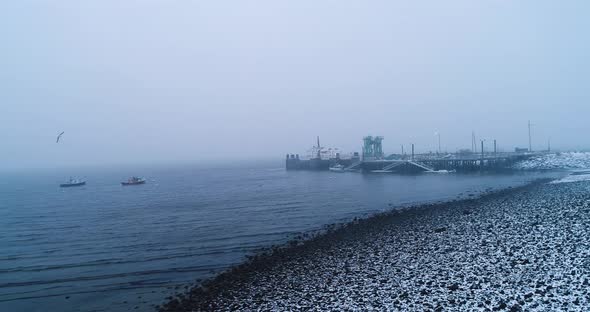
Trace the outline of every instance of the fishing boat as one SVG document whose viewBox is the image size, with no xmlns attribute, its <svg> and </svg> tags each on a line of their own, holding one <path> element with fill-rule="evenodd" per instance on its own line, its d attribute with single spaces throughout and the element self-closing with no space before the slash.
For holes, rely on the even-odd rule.
<svg viewBox="0 0 590 312">
<path fill-rule="evenodd" d="M 78 179 L 74 179 L 70 177 L 69 181 L 65 183 L 60 184 L 60 187 L 73 187 L 82 186 L 86 184 L 86 181 L 85 181 Z"/>
<path fill-rule="evenodd" d="M 330 171 L 335 172 L 345 172 L 345 167 L 343 165 L 339 164 L 336 165 L 331 167 L 329 167 L 329 169 Z"/>
<path fill-rule="evenodd" d="M 132 177 L 125 181 L 120 183 L 124 186 L 132 185 L 136 185 L 145 184 L 146 180 L 142 178 L 138 177 Z"/>
</svg>

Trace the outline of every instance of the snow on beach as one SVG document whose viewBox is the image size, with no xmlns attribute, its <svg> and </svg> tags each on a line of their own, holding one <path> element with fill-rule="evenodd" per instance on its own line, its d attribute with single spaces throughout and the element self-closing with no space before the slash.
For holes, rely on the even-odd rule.
<svg viewBox="0 0 590 312">
<path fill-rule="evenodd" d="M 560 179 L 549 182 L 553 184 L 564 183 L 568 183 L 586 181 L 590 181 L 590 171 L 586 170 L 582 171 L 575 171 L 573 172 L 569 175 Z"/>
<path fill-rule="evenodd" d="M 518 162 L 514 167 L 515 169 L 530 170 L 568 169 L 586 169 L 590 168 L 590 153 L 586 152 L 565 152 L 563 153 L 555 153 L 536 156 L 524 161 Z"/>
<path fill-rule="evenodd" d="M 354 223 L 301 244 L 292 246 L 269 256 L 262 256 L 219 277 L 204 288 L 197 287 L 162 306 L 161 311 L 287 311 L 300 310 L 325 311 L 457 311 L 468 310 L 491 311 L 553 311 L 558 310 L 589 311 L 590 305 L 590 182 L 552 184 L 537 183 L 510 191 L 503 191 L 478 199 L 424 206 L 377 216 Z"/>
</svg>

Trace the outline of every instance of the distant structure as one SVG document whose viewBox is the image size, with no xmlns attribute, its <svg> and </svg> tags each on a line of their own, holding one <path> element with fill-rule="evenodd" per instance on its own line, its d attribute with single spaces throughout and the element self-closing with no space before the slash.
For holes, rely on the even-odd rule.
<svg viewBox="0 0 590 312">
<path fill-rule="evenodd" d="M 320 139 L 318 135 L 317 138 L 317 146 L 315 147 L 316 153 L 314 153 L 315 159 L 321 159 L 321 153 L 323 148 L 322 148 L 320 144 Z"/>
<path fill-rule="evenodd" d="M 301 158 L 299 154 L 286 154 L 286 170 L 328 170 L 332 166 L 339 165 L 347 167 L 360 162 L 360 157 L 358 152 L 355 152 L 351 155 L 341 155 L 339 149 L 335 148 L 326 148 L 320 145 L 320 139 L 318 135 L 316 145 L 311 148 L 311 153 L 308 157 L 302 156 Z"/>
<path fill-rule="evenodd" d="M 462 156 L 464 156 L 468 155 L 473 154 L 473 145 L 471 149 L 462 149 L 458 150 L 458 152 L 457 153 Z"/>
<path fill-rule="evenodd" d="M 376 160 L 383 159 L 384 155 L 382 147 L 382 142 L 384 138 L 381 136 L 367 136 L 363 138 L 364 145 L 363 146 L 363 151 L 362 155 L 364 160 Z"/>
<path fill-rule="evenodd" d="M 286 157 L 286 169 L 289 170 L 295 170 L 299 169 L 299 165 L 300 161 L 299 154 L 290 154 L 292 155 L 287 154 Z"/>
<path fill-rule="evenodd" d="M 330 166 L 330 160 L 328 159 L 323 159 L 322 156 L 322 152 L 324 148 L 320 145 L 320 139 L 318 135 L 317 140 L 317 146 L 314 148 L 317 150 L 315 154 L 310 160 L 309 165 L 310 165 L 310 169 L 315 170 L 325 170 L 329 168 Z"/>
<path fill-rule="evenodd" d="M 388 157 L 384 157 L 382 145 L 384 138 L 380 136 L 365 136 L 363 140 L 362 154 L 357 153 L 341 155 L 339 149 L 325 148 L 321 146 L 318 138 L 309 158 L 302 159 L 298 154 L 286 154 L 286 170 L 302 170 L 350 172 L 413 174 L 423 172 L 431 172 L 440 171 L 445 174 L 451 171 L 462 172 L 511 170 L 513 163 L 533 157 L 541 153 L 533 153 L 527 148 L 516 148 L 515 152 L 498 154 L 497 141 L 493 140 L 493 151 L 486 152 L 484 148 L 484 140 L 480 140 L 481 152 L 473 152 L 474 146 L 470 149 L 462 149 L 453 154 L 440 155 L 429 152 L 415 155 L 413 142 L 411 146 L 411 158 L 404 157 L 404 153 L 400 154 L 393 154 Z"/>
<path fill-rule="evenodd" d="M 533 152 L 533 144 L 531 138 L 531 122 L 529 119 L 529 151 Z"/>
</svg>

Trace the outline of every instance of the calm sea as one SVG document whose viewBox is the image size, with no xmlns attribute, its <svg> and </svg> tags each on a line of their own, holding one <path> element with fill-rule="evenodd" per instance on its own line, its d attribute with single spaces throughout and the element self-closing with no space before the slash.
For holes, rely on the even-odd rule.
<svg viewBox="0 0 590 312">
<path fill-rule="evenodd" d="M 387 210 L 390 205 L 396 206 L 453 199 L 484 191 L 520 185 L 535 178 L 541 174 L 483 175 L 464 175 L 454 174 L 407 176 L 348 173 L 314 172 L 286 172 L 279 162 L 242 164 L 231 168 L 209 168 L 198 166 L 73 169 L 67 171 L 15 172 L 0 174 L 0 311 L 107 311 L 150 310 L 152 304 L 159 304 L 186 284 L 208 277 L 232 265 L 243 261 L 246 255 L 260 248 L 284 242 L 298 233 L 320 229 L 324 225 L 348 220 Z M 85 187 L 62 189 L 57 186 L 70 175 L 86 177 L 88 183 Z M 133 175 L 145 176 L 149 182 L 145 185 L 122 187 L 119 182 Z"/>
</svg>

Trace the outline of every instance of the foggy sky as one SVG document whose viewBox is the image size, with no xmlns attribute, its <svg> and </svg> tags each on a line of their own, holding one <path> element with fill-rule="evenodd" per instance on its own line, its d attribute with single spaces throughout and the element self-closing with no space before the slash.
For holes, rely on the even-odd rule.
<svg viewBox="0 0 590 312">
<path fill-rule="evenodd" d="M 51 167 L 63 165 L 168 162 L 199 162 L 219 158 L 281 158 L 287 153 L 304 153 L 320 134 L 323 145 L 337 147 L 345 151 L 359 151 L 363 135 L 383 135 L 386 153 L 399 152 L 401 144 L 415 143 L 418 151 L 437 150 L 436 130 L 440 132 L 444 151 L 471 147 L 471 131 L 488 142 L 496 138 L 501 149 L 528 145 L 527 120 L 533 121 L 533 148 L 544 149 L 550 136 L 554 148 L 575 149 L 590 147 L 589 99 L 590 45 L 588 38 L 590 4 L 586 1 L 495 0 L 433 1 L 329 1 L 307 0 L 290 1 L 104 0 L 97 1 L 21 0 L 0 3 L 0 134 L 2 141 L 0 167 Z M 54 144 L 57 133 L 65 131 L 62 143 Z"/>
</svg>

